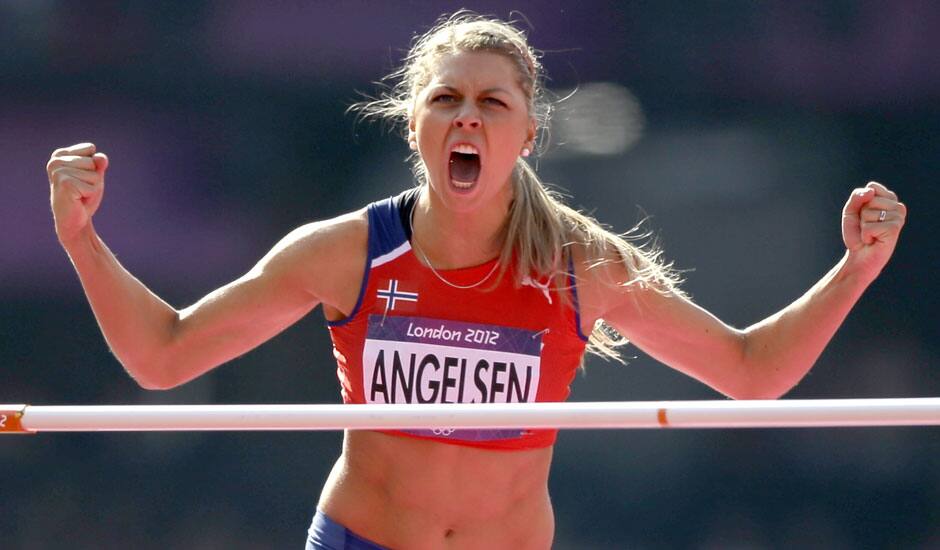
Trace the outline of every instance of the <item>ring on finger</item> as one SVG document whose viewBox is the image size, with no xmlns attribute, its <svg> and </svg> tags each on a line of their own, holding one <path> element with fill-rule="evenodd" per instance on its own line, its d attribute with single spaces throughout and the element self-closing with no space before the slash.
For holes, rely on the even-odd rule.
<svg viewBox="0 0 940 550">
<path fill-rule="evenodd" d="M 884 222 L 886 218 L 887 212 L 886 210 L 881 210 L 879 213 L 878 220 L 876 221 L 880 222 Z"/>
</svg>

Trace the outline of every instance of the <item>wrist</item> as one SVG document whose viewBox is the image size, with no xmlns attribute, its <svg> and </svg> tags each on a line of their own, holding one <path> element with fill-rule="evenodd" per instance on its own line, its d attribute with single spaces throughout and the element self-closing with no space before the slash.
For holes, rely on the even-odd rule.
<svg viewBox="0 0 940 550">
<path fill-rule="evenodd" d="M 870 260 L 868 261 L 859 254 L 847 249 L 842 260 L 842 266 L 840 270 L 840 275 L 844 278 L 854 280 L 866 287 L 877 278 L 881 270 L 880 268 L 872 269 Z"/>
<path fill-rule="evenodd" d="M 83 256 L 98 249 L 99 240 L 92 224 L 90 222 L 80 230 L 64 238 L 61 234 L 57 235 L 60 243 L 70 258 L 74 261 Z"/>
</svg>

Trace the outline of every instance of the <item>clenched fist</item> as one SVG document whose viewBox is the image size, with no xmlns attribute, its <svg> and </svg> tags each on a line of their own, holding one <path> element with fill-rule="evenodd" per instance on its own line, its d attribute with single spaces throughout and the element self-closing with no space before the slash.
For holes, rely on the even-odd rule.
<svg viewBox="0 0 940 550">
<path fill-rule="evenodd" d="M 94 143 L 82 143 L 55 150 L 52 154 L 46 168 L 50 187 L 50 197 L 57 235 L 62 244 L 66 245 L 81 235 L 84 230 L 90 228 L 91 219 L 101 202 L 104 188 L 104 175 L 108 165 L 108 157 L 103 153 L 97 152 Z"/>
<path fill-rule="evenodd" d="M 849 252 L 849 258 L 864 277 L 873 279 L 878 275 L 893 253 L 901 230 L 906 220 L 907 208 L 893 191 L 878 182 L 869 182 L 866 187 L 854 190 L 845 205 L 842 216 L 842 230 L 844 243 Z"/>
</svg>

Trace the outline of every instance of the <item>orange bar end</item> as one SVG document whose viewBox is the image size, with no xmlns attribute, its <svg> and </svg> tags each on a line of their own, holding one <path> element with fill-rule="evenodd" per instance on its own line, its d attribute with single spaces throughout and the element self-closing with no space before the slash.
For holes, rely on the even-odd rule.
<svg viewBox="0 0 940 550">
<path fill-rule="evenodd" d="M 22 424 L 22 418 L 25 412 L 27 405 L 10 405 L 0 404 L 0 434 L 5 434 L 9 433 L 18 434 L 31 434 L 35 432 L 26 429 Z"/>
</svg>

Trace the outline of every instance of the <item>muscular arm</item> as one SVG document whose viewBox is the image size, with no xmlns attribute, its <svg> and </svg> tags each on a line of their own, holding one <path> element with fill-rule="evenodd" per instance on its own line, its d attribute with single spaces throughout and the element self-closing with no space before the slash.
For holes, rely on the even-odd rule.
<svg viewBox="0 0 940 550">
<path fill-rule="evenodd" d="M 649 288 L 631 290 L 633 296 L 604 314 L 603 318 L 647 354 L 735 399 L 777 398 L 797 384 L 810 369 L 868 283 L 846 272 L 844 259 L 801 297 L 777 313 L 743 330 L 730 327 L 706 310 L 683 297 L 662 295 Z"/>
<path fill-rule="evenodd" d="M 366 256 L 367 220 L 364 210 L 324 222 L 305 225 L 286 236 L 246 274 L 179 312 L 149 290 L 119 263 L 93 228 L 92 218 L 102 202 L 109 158 L 92 143 L 81 143 L 55 150 L 46 166 L 50 187 L 50 197 L 58 238 L 71 258 L 102 331 L 113 352 L 127 370 L 143 387 L 156 389 L 174 387 L 248 351 L 277 334 L 320 303 L 330 306 L 332 315 L 347 314 L 355 297 Z"/>
<path fill-rule="evenodd" d="M 357 215 L 326 222 L 306 225 L 290 233 L 242 277 L 212 292 L 194 304 L 178 311 L 155 295 L 121 265 L 90 226 L 74 241 L 63 243 L 74 264 L 103 333 L 111 349 L 127 370 L 143 386 L 149 388 L 170 388 L 190 380 L 225 362 L 243 354 L 282 331 L 323 301 L 335 303 L 334 297 L 342 286 L 336 279 L 342 274 L 341 264 L 350 260 L 336 258 L 337 254 L 353 256 Z"/>
<path fill-rule="evenodd" d="M 743 330 L 732 328 L 701 307 L 680 296 L 662 294 L 636 285 L 624 289 L 615 283 L 628 279 L 620 264 L 607 265 L 592 274 L 586 269 L 586 313 L 593 318 L 602 318 L 649 355 L 733 398 L 776 398 L 792 388 L 810 369 L 864 290 L 877 275 L 892 253 L 907 210 L 889 190 L 877 184 L 870 184 L 866 189 L 854 191 L 843 212 L 843 235 L 848 249 L 841 261 L 801 297 L 777 313 Z M 885 221 L 876 221 L 882 208 L 892 213 Z"/>
</svg>

